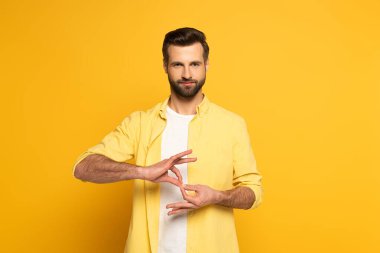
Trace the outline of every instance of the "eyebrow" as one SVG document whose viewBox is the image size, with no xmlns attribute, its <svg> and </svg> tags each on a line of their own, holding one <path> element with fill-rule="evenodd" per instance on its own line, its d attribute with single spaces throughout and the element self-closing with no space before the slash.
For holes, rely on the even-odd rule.
<svg viewBox="0 0 380 253">
<path fill-rule="evenodd" d="M 174 65 L 178 64 L 183 65 L 183 63 L 178 61 L 175 61 L 173 62 L 169 65 Z M 194 61 L 190 62 L 190 64 L 197 63 L 198 64 L 202 64 L 202 62 L 200 61 Z"/>
</svg>

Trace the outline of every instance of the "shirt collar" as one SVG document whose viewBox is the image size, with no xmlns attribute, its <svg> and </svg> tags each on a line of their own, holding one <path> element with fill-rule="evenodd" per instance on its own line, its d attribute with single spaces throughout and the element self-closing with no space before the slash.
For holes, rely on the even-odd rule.
<svg viewBox="0 0 380 253">
<path fill-rule="evenodd" d="M 200 104 L 199 103 L 196 107 L 196 112 L 199 117 L 203 117 L 208 110 L 210 103 L 210 102 L 207 96 L 203 93 L 203 99 Z M 166 98 L 164 102 L 161 104 L 159 113 L 162 118 L 165 119 L 166 119 L 166 108 L 168 105 L 168 103 L 170 96 Z"/>
</svg>

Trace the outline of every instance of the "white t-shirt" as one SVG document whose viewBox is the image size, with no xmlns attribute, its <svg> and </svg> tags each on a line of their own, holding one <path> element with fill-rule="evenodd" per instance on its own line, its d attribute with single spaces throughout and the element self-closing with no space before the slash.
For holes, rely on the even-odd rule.
<svg viewBox="0 0 380 253">
<path fill-rule="evenodd" d="M 184 201 L 179 188 L 169 183 L 160 183 L 160 206 L 159 229 L 158 253 L 186 253 L 187 225 L 187 214 L 181 214 L 168 216 L 167 213 L 171 210 L 166 208 L 167 204 Z M 195 115 L 185 115 L 179 114 L 167 106 L 167 124 L 162 136 L 161 150 L 161 160 L 165 159 L 171 156 L 184 151 L 188 150 L 188 125 L 189 123 Z M 187 184 L 187 163 L 175 165 L 180 171 L 183 178 L 183 183 Z M 177 177 L 169 170 L 169 175 L 173 177 Z"/>
</svg>

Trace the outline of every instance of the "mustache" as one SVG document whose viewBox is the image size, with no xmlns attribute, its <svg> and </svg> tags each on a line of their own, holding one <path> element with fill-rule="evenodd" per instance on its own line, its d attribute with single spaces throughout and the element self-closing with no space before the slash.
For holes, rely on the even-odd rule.
<svg viewBox="0 0 380 253">
<path fill-rule="evenodd" d="M 192 79 L 181 79 L 176 81 L 178 82 L 176 83 L 181 83 L 192 82 L 196 83 L 199 81 Z"/>
</svg>

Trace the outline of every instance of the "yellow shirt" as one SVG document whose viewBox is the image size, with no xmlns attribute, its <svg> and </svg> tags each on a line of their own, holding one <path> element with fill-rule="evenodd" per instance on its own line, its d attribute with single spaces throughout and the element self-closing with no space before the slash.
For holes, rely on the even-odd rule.
<svg viewBox="0 0 380 253">
<path fill-rule="evenodd" d="M 189 123 L 188 148 L 193 150 L 192 154 L 187 157 L 197 157 L 197 162 L 188 163 L 188 184 L 205 184 L 217 190 L 226 190 L 239 186 L 245 186 L 250 188 L 254 191 L 256 200 L 250 209 L 254 209 L 261 203 L 262 195 L 261 176 L 257 169 L 245 121 L 242 117 L 211 102 L 205 95 L 203 99 L 196 109 L 197 113 Z M 91 154 L 102 154 L 117 162 L 125 162 L 135 157 L 137 166 L 148 166 L 161 161 L 161 137 L 166 124 L 166 108 L 169 98 L 146 111 L 136 111 L 127 116 L 114 130 L 104 137 L 100 143 L 90 148 L 79 156 L 73 168 L 83 159 Z M 210 205 L 188 213 L 187 238 L 187 253 L 219 253 L 226 252 L 230 253 L 239 252 L 233 214 L 233 209 L 217 205 Z M 132 253 L 140 253 L 157 252 L 158 246 L 158 232 L 160 201 L 159 190 L 159 184 L 141 180 L 134 180 L 134 186 L 132 212 L 127 242 L 125 248 L 125 252 Z"/>
</svg>

